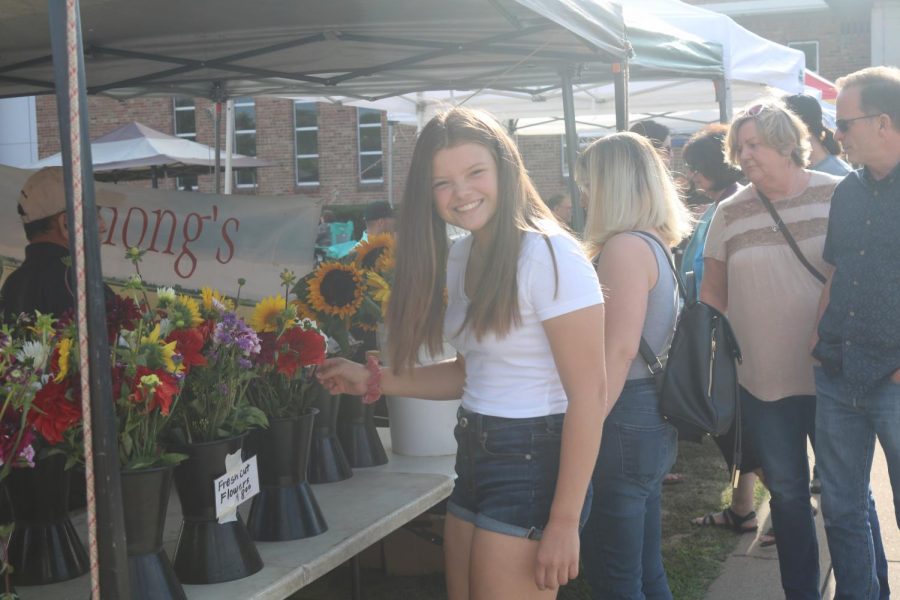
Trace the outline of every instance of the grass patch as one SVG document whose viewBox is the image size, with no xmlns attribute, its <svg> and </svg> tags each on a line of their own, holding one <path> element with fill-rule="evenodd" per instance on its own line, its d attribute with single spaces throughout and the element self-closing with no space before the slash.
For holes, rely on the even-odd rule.
<svg viewBox="0 0 900 600">
<path fill-rule="evenodd" d="M 725 559 L 738 543 L 740 537 L 727 529 L 691 526 L 690 519 L 730 505 L 731 491 L 723 460 L 715 444 L 706 439 L 703 444 L 680 443 L 678 461 L 673 471 L 684 474 L 683 483 L 663 487 L 663 558 L 673 596 L 677 600 L 702 600 L 710 585 L 720 573 Z M 446 600 L 442 574 L 413 577 L 390 576 L 368 570 L 363 573 L 366 600 L 384 600 L 400 598 L 407 600 Z M 324 600 L 349 596 L 349 574 L 345 566 L 334 571 L 290 598 L 297 600 Z M 590 600 L 589 589 L 582 576 L 561 590 L 558 600 Z M 756 493 L 757 504 L 767 496 L 765 490 L 758 483 Z"/>
</svg>

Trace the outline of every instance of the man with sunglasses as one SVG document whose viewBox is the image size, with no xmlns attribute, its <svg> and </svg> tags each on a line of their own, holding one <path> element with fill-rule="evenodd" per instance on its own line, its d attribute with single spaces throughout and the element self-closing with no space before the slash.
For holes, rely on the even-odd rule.
<svg viewBox="0 0 900 600">
<path fill-rule="evenodd" d="M 888 598 L 887 579 L 875 573 L 886 573 L 886 564 L 875 564 L 880 532 L 869 524 L 868 511 L 872 501 L 868 492 L 876 435 L 884 450 L 892 484 L 900 483 L 900 234 L 900 68 L 874 67 L 859 71 L 838 80 L 836 135 L 852 163 L 863 167 L 849 174 L 834 191 L 823 258 L 835 267 L 824 288 L 820 304 L 820 319 L 813 354 L 822 364 L 816 368 L 817 407 L 816 418 L 816 457 L 822 484 L 822 506 L 836 583 L 836 599 L 869 599 Z M 894 488 L 895 515 L 900 526 L 900 489 Z"/>
</svg>

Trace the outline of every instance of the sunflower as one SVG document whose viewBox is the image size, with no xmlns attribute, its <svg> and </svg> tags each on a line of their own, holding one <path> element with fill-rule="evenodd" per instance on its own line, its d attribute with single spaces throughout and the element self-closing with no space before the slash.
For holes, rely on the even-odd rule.
<svg viewBox="0 0 900 600">
<path fill-rule="evenodd" d="M 378 262 L 388 254 L 393 255 L 394 251 L 395 241 L 393 234 L 389 233 L 380 233 L 372 236 L 358 245 L 355 251 L 354 263 L 357 267 L 365 269 L 378 269 Z"/>
<path fill-rule="evenodd" d="M 207 314 L 214 313 L 218 313 L 221 307 L 227 310 L 233 310 L 233 303 L 218 291 L 208 287 L 201 288 L 201 292 L 203 313 Z"/>
<path fill-rule="evenodd" d="M 183 294 L 169 304 L 169 319 L 176 328 L 188 328 L 195 327 L 203 323 L 198 302 L 194 299 L 184 295 Z"/>
<path fill-rule="evenodd" d="M 250 325 L 257 333 L 268 332 L 274 332 L 278 330 L 279 326 L 279 318 L 286 309 L 286 300 L 281 296 L 273 296 L 264 298 L 256 304 L 252 315 L 250 319 Z"/>
<path fill-rule="evenodd" d="M 354 265 L 331 261 L 321 264 L 309 281 L 307 295 L 308 304 L 313 310 L 321 312 L 327 315 L 342 318 L 352 317 L 358 310 L 364 299 L 362 282 L 364 274 Z"/>
<path fill-rule="evenodd" d="M 73 342 L 72 338 L 62 338 L 57 345 L 58 363 L 58 373 L 54 378 L 54 382 L 61 383 L 69 373 L 69 366 Z"/>
<path fill-rule="evenodd" d="M 298 317 L 302 319 L 306 319 L 314 322 L 317 317 L 315 311 L 311 309 L 309 305 L 299 299 L 292 300 L 291 303 L 295 308 Z"/>
<path fill-rule="evenodd" d="M 171 373 L 176 373 L 183 370 L 183 364 L 175 362 L 177 341 L 172 341 L 168 343 L 160 339 L 160 325 L 157 323 L 153 330 L 146 336 L 142 337 L 138 353 L 144 355 L 146 364 L 150 368 L 164 368 Z"/>
<path fill-rule="evenodd" d="M 371 294 L 372 299 L 376 301 L 381 306 L 382 317 L 386 317 L 386 313 L 391 291 L 390 287 L 383 277 L 372 271 L 366 273 L 368 288 Z"/>
</svg>

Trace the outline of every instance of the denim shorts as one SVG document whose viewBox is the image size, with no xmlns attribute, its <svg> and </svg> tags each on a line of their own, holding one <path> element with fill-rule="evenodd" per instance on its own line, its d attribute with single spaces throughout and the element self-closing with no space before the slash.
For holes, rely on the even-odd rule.
<svg viewBox="0 0 900 600">
<path fill-rule="evenodd" d="M 446 509 L 457 518 L 472 523 L 478 528 L 516 537 L 539 540 L 548 521 L 557 481 L 564 414 L 519 419 L 488 416 L 459 408 L 458 423 L 454 432 L 458 445 L 456 464 L 457 479 Z M 580 526 L 584 525 L 590 513 L 591 491 L 589 487 L 580 519 Z"/>
</svg>

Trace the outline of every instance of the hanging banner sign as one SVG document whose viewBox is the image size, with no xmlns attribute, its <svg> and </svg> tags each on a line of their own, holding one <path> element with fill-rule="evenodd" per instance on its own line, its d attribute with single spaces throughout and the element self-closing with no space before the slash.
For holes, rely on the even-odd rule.
<svg viewBox="0 0 900 600">
<path fill-rule="evenodd" d="M 99 208 L 107 230 L 101 234 L 101 256 L 104 278 L 125 280 L 135 273 L 133 265 L 124 257 L 129 246 L 146 251 L 140 264 L 141 273 L 148 286 L 176 286 L 196 290 L 208 285 L 232 297 L 237 291 L 239 277 L 247 280 L 240 296 L 255 300 L 282 292 L 279 275 L 286 267 L 302 277 L 314 267 L 314 244 L 320 212 L 320 202 L 300 196 L 223 195 L 144 189 L 131 186 L 95 183 L 97 187 L 113 192 L 120 198 L 114 205 Z M 31 171 L 0 166 L 0 256 L 22 260 L 27 242 L 16 208 L 20 191 Z"/>
</svg>

